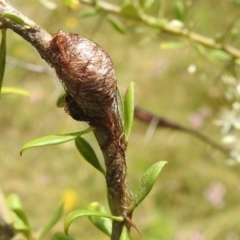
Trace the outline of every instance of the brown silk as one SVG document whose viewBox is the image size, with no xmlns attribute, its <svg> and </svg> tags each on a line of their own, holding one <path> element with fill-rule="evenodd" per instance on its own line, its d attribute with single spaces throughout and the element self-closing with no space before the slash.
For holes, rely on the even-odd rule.
<svg viewBox="0 0 240 240">
<path fill-rule="evenodd" d="M 60 30 L 53 38 L 50 45 L 49 52 L 52 67 L 54 67 L 58 76 L 62 83 L 68 95 L 66 98 L 66 108 L 68 113 L 76 120 L 85 121 L 89 118 L 103 116 L 108 111 L 112 104 L 116 93 L 116 77 L 112 62 L 107 53 L 98 45 L 94 42 L 78 35 L 79 34 L 70 33 Z M 71 115 L 75 113 L 80 111 L 82 112 L 82 116 Z M 72 107 L 78 109 L 68 109 Z"/>
</svg>

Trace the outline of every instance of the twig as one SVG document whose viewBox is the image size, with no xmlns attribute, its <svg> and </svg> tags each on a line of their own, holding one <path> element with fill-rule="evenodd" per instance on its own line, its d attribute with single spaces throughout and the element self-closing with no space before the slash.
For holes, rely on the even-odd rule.
<svg viewBox="0 0 240 240">
<path fill-rule="evenodd" d="M 148 123 L 150 124 L 153 120 L 158 123 L 155 125 L 160 128 L 168 128 L 174 130 L 182 131 L 183 132 L 191 135 L 204 142 L 214 148 L 217 149 L 223 153 L 228 156 L 230 155 L 230 151 L 217 143 L 201 133 L 189 128 L 183 126 L 176 123 L 170 121 L 166 119 L 155 115 L 145 110 L 140 107 L 136 106 L 135 109 L 134 114 L 135 118 L 136 118 L 146 123 Z"/>
<path fill-rule="evenodd" d="M 26 62 L 10 56 L 7 56 L 6 59 L 7 62 L 12 65 L 18 66 L 29 71 L 39 73 L 44 73 L 48 75 L 53 76 L 53 74 L 54 72 L 48 67 L 36 64 L 30 63 L 31 62 Z"/>
<path fill-rule="evenodd" d="M 41 27 L 31 20 L 24 15 L 19 12 L 15 9 L 5 0 L 1 0 L 0 3 L 0 28 L 7 28 L 11 29 L 30 43 L 37 49 L 43 59 L 47 60 L 45 56 L 45 52 L 49 45 L 52 38 L 52 36 L 46 31 Z M 9 20 L 12 16 L 22 20 L 21 24 L 17 24 L 16 22 Z M 6 17 L 3 17 L 5 13 Z"/>
<path fill-rule="evenodd" d="M 140 18 L 134 18 L 135 21 L 138 21 L 148 26 L 153 27 L 160 30 L 162 32 L 163 32 L 180 37 L 182 37 L 190 40 L 196 43 L 198 43 L 206 47 L 211 48 L 217 50 L 221 50 L 229 54 L 234 58 L 240 58 L 240 50 L 229 45 L 224 42 L 225 43 L 219 43 L 215 41 L 215 39 L 207 37 L 192 31 L 186 28 L 179 28 L 174 26 L 169 23 L 166 22 L 166 19 L 159 19 L 141 12 L 139 11 Z M 109 13 L 117 15 L 126 18 L 131 18 L 131 17 L 124 15 L 121 11 L 121 7 L 117 5 L 108 3 L 104 1 L 86 0 L 80 0 L 81 3 L 95 7 L 96 6 L 100 9 Z M 159 24 L 162 20 L 163 23 Z M 163 22 L 165 21 L 166 23 Z"/>
<path fill-rule="evenodd" d="M 238 21 L 240 16 L 238 12 L 237 14 L 230 23 L 226 30 L 225 31 L 222 36 L 222 40 L 221 41 L 224 46 L 225 44 L 225 42 L 226 44 L 230 35 L 231 31 L 234 27 Z"/>
</svg>

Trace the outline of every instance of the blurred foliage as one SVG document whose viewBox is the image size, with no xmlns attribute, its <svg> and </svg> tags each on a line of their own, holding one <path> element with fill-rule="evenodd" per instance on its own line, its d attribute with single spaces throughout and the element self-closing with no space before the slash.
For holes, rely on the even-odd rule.
<svg viewBox="0 0 240 240">
<path fill-rule="evenodd" d="M 131 19 L 110 14 L 82 3 L 77 7 L 66 7 L 65 1 L 43 0 L 39 1 L 25 0 L 24 2 L 12 0 L 12 4 L 51 33 L 63 29 L 76 32 L 99 43 L 111 57 L 115 66 L 120 91 L 124 92 L 131 81 L 135 82 L 135 99 L 136 103 L 152 112 L 193 128 L 220 142 L 221 138 L 232 150 L 232 158 L 227 160 L 225 156 L 201 142 L 183 133 L 156 129 L 151 139 L 145 137 L 148 126 L 135 120 L 129 142 L 127 160 L 131 187 L 136 190 L 142 175 L 150 165 L 165 158 L 169 163 L 165 168 L 150 195 L 135 212 L 134 220 L 143 235 L 142 239 L 154 240 L 163 239 L 183 240 L 187 239 L 196 240 L 235 240 L 240 239 L 239 218 L 239 200 L 240 194 L 239 183 L 239 153 L 239 59 L 233 59 L 224 52 L 203 47 L 176 35 L 175 36 Z M 107 206 L 105 195 L 105 183 L 100 174 L 95 174 L 95 170 L 80 157 L 72 142 L 49 148 L 41 148 L 27 151 L 23 158 L 18 155 L 22 145 L 30 140 L 47 135 L 80 131 L 86 128 L 84 124 L 76 122 L 55 106 L 56 99 L 63 90 L 53 72 L 40 58 L 32 47 L 13 32 L 8 31 L 6 72 L 3 87 L 12 86 L 30 91 L 30 99 L 15 95 L 5 95 L 1 97 L 0 159 L 1 163 L 0 184 L 6 194 L 14 192 L 19 195 L 26 210 L 32 229 L 37 231 L 44 225 L 63 198 L 72 199 L 72 188 L 78 193 L 73 197 L 79 201 L 72 203 L 70 208 L 85 208 L 89 203 L 97 200 Z M 239 1 L 196 0 L 176 1 L 158 0 L 160 1 L 138 1 L 144 8 L 147 14 L 169 20 L 172 26 L 186 26 L 193 31 L 221 42 L 225 41 L 240 50 L 239 31 Z M 80 228 L 76 223 L 71 230 L 72 235 L 85 239 L 106 239 L 105 235 L 94 229 L 87 219 L 82 219 Z M 86 139 L 98 148 L 92 135 L 87 135 Z M 62 231 L 62 222 L 53 227 L 53 231 Z M 139 234 L 132 230 L 133 239 L 139 239 Z M 114 4 L 122 4 L 120 0 L 109 1 Z M 32 66 L 42 66 L 39 72 Z M 129 4 L 124 13 L 129 15 Z M 222 132 L 216 124 L 221 126 Z"/>
</svg>

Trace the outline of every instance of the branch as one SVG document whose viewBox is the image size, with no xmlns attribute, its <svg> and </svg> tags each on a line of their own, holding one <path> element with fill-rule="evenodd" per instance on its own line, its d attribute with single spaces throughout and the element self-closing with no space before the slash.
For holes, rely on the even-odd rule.
<svg viewBox="0 0 240 240">
<path fill-rule="evenodd" d="M 94 133 L 104 157 L 106 168 L 106 180 L 109 204 L 112 214 L 116 216 L 124 216 L 125 222 L 113 222 L 112 235 L 110 240 L 117 240 L 120 238 L 124 223 L 130 231 L 132 212 L 131 207 L 133 203 L 132 195 L 128 186 L 127 175 L 127 169 L 125 155 L 127 144 L 124 134 L 123 126 L 119 111 L 119 105 L 117 95 L 117 86 L 115 73 L 111 59 L 103 49 L 95 43 L 77 34 L 65 32 L 61 30 L 52 36 L 41 27 L 16 10 L 5 0 L 0 0 L 0 28 L 9 28 L 21 36 L 35 47 L 43 59 L 49 63 L 55 70 L 59 79 L 66 91 L 65 102 L 65 110 L 74 120 L 87 122 L 90 126 L 94 127 Z"/>
<path fill-rule="evenodd" d="M 240 50 L 231 46 L 227 44 L 226 45 L 224 40 L 222 44 L 215 41 L 215 39 L 207 37 L 192 31 L 184 27 L 181 28 L 171 25 L 171 23 L 166 22 L 166 19 L 160 19 L 146 14 L 139 10 L 139 18 L 134 18 L 125 14 L 122 11 L 122 7 L 117 5 L 108 3 L 104 1 L 88 0 L 80 0 L 81 3 L 95 7 L 101 10 L 121 17 L 128 18 L 133 20 L 138 21 L 146 25 L 157 29 L 162 32 L 163 32 L 190 40 L 192 42 L 198 43 L 206 47 L 211 48 L 217 50 L 221 50 L 231 55 L 232 58 L 240 58 Z"/>
<path fill-rule="evenodd" d="M 1 0 L 0 3 L 0 28 L 7 28 L 11 29 L 30 43 L 37 49 L 41 56 L 41 57 L 47 61 L 45 52 L 49 45 L 52 38 L 52 36 L 41 27 L 21 13 L 15 9 L 5 0 Z"/>
<path fill-rule="evenodd" d="M 155 126 L 159 128 L 168 128 L 174 130 L 182 131 L 183 132 L 191 135 L 204 142 L 214 148 L 220 151 L 224 154 L 228 156 L 230 155 L 230 151 L 217 143 L 201 133 L 194 130 L 170 121 L 164 118 L 155 115 L 145 110 L 140 107 L 136 106 L 135 109 L 134 114 L 135 118 L 136 118 L 144 122 L 149 124 L 154 121 L 156 124 Z"/>
<path fill-rule="evenodd" d="M 53 76 L 54 73 L 49 67 L 31 63 L 30 62 L 26 62 L 10 56 L 7 56 L 6 59 L 7 62 L 11 65 L 20 67 L 29 71 L 42 74 L 46 74 L 52 76 Z"/>
</svg>

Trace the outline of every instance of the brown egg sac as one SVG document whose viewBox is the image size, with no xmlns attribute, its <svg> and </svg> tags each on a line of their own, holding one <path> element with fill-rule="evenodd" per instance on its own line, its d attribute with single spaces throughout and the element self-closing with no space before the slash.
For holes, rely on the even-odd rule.
<svg viewBox="0 0 240 240">
<path fill-rule="evenodd" d="M 99 45 L 92 41 L 73 33 L 69 33 L 61 30 L 53 36 L 48 52 L 50 65 L 54 68 L 66 91 L 76 103 L 85 115 L 91 117 L 101 117 L 108 111 L 112 104 L 116 93 L 116 77 L 112 62 L 108 55 Z M 71 116 L 71 110 L 69 112 Z"/>
</svg>

